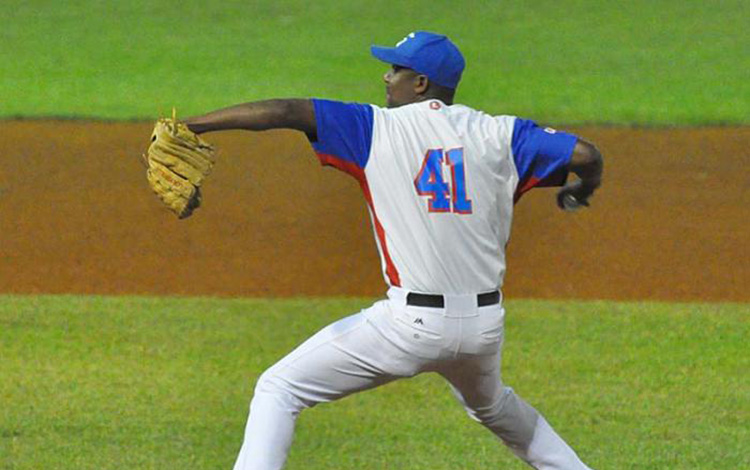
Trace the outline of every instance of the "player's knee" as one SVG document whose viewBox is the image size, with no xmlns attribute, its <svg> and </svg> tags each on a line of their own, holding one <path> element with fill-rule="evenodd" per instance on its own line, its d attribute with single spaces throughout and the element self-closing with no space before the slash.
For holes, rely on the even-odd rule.
<svg viewBox="0 0 750 470">
<path fill-rule="evenodd" d="M 489 423 L 495 420 L 499 414 L 500 411 L 498 407 L 494 406 L 478 406 L 472 407 L 466 406 L 465 410 L 468 416 L 472 419 L 480 423 L 485 424 Z"/>
<path fill-rule="evenodd" d="M 276 372 L 275 368 L 270 368 L 261 374 L 255 386 L 255 394 L 261 394 L 282 395 L 287 393 L 287 388 L 285 383 Z"/>
<path fill-rule="evenodd" d="M 491 425 L 502 418 L 505 414 L 512 413 L 507 404 L 513 393 L 512 389 L 505 387 L 496 396 L 492 397 L 483 403 L 475 403 L 465 405 L 465 409 L 470 418 L 485 425 Z"/>
<path fill-rule="evenodd" d="M 270 368 L 261 375 L 258 380 L 254 391 L 255 397 L 263 396 L 268 397 L 273 397 L 274 400 L 284 404 L 286 408 L 298 412 L 309 406 L 300 396 L 291 385 L 278 374 L 274 368 Z"/>
</svg>

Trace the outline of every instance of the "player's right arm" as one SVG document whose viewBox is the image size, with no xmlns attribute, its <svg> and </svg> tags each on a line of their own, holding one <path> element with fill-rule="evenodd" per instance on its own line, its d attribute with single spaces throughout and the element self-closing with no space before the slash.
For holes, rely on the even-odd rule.
<svg viewBox="0 0 750 470">
<path fill-rule="evenodd" d="M 519 181 L 516 191 L 516 200 L 527 191 L 534 187 L 553 186 L 564 186 L 558 193 L 558 205 L 563 208 L 563 199 L 568 194 L 579 205 L 588 205 L 587 200 L 600 185 L 603 166 L 603 157 L 594 145 L 575 135 L 538 126 L 534 121 L 523 119 L 515 119 L 511 144 L 514 161 L 519 175 Z M 575 181 L 566 183 L 568 174 L 572 172 L 578 177 Z"/>
<path fill-rule="evenodd" d="M 558 198 L 558 205 L 563 208 L 562 198 L 566 194 L 570 194 L 583 205 L 588 205 L 587 200 L 601 184 L 603 168 L 603 157 L 597 148 L 592 144 L 578 137 L 567 169 L 577 175 L 578 179 L 565 185 L 560 191 Z"/>
<path fill-rule="evenodd" d="M 189 129 L 197 134 L 230 129 L 239 129 L 257 131 L 285 128 L 298 130 L 314 137 L 317 133 L 315 110 L 311 99 L 274 99 L 269 100 L 245 103 L 213 111 L 203 115 L 188 118 L 184 120 Z"/>
</svg>

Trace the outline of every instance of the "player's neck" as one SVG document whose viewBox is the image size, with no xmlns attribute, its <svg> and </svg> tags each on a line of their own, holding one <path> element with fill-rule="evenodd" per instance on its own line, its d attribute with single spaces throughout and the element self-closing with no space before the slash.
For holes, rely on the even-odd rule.
<svg viewBox="0 0 750 470">
<path fill-rule="evenodd" d="M 452 105 L 454 100 L 454 93 L 448 93 L 440 91 L 436 92 L 431 92 L 431 90 L 427 90 L 425 93 L 418 96 L 418 101 L 424 101 L 436 99 L 441 101 L 447 105 Z"/>
</svg>

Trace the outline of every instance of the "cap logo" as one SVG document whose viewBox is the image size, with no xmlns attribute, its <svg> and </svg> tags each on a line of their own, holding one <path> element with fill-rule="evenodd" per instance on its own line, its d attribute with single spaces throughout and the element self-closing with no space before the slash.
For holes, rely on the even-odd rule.
<svg viewBox="0 0 750 470">
<path fill-rule="evenodd" d="M 396 44 L 396 48 L 400 46 L 407 41 L 407 40 L 412 39 L 415 37 L 415 33 L 413 32 L 409 34 Z"/>
</svg>

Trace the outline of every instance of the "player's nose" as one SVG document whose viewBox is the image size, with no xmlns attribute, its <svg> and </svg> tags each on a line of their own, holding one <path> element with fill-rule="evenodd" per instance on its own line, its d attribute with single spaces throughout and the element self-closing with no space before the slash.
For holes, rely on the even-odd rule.
<svg viewBox="0 0 750 470">
<path fill-rule="evenodd" d="M 392 73 L 390 70 L 383 74 L 383 81 L 387 84 L 389 83 L 391 78 Z"/>
</svg>

